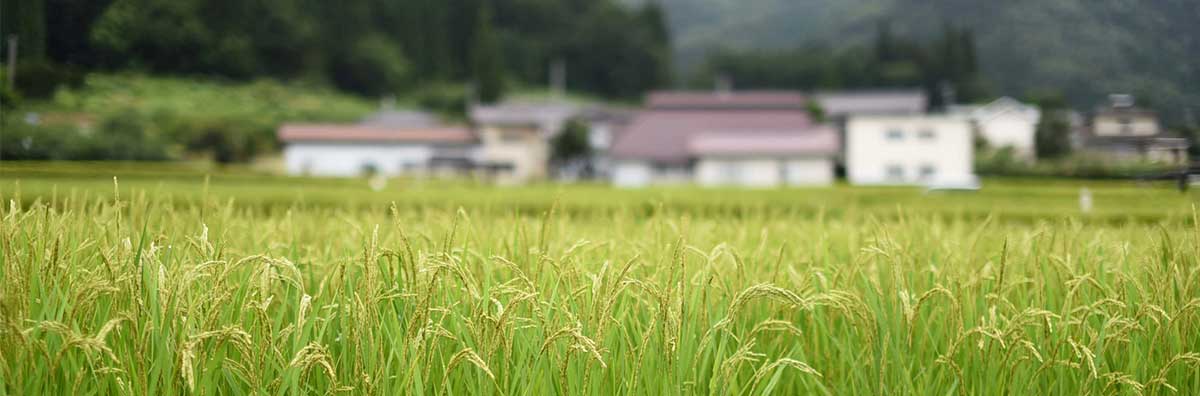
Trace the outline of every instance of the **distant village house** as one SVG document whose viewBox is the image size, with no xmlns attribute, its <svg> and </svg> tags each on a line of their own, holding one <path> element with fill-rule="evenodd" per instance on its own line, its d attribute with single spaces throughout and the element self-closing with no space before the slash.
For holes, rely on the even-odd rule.
<svg viewBox="0 0 1200 396">
<path fill-rule="evenodd" d="M 962 116 L 938 115 L 864 115 L 851 117 L 847 122 L 846 133 L 846 159 L 847 179 L 854 184 L 887 185 L 965 186 L 977 184 L 977 178 L 973 172 L 973 136 L 969 121 Z"/>
<path fill-rule="evenodd" d="M 511 102 L 494 105 L 478 105 L 471 108 L 469 116 L 475 124 L 480 138 L 480 160 L 492 164 L 496 164 L 508 169 L 500 175 L 499 181 L 503 183 L 517 183 L 546 178 L 548 174 L 548 162 L 551 155 L 549 141 L 562 130 L 567 121 L 579 111 L 578 106 L 566 103 Z"/>
<path fill-rule="evenodd" d="M 1160 124 L 1158 114 L 1152 110 L 1136 107 L 1132 95 L 1116 94 L 1109 97 L 1109 104 L 1095 110 L 1087 124 L 1078 131 L 1080 135 L 1076 140 L 1083 151 L 1099 154 L 1117 160 L 1153 161 L 1168 164 L 1186 164 L 1188 160 L 1187 153 L 1188 143 L 1187 139 L 1171 135 Z"/>
<path fill-rule="evenodd" d="M 834 159 L 839 149 L 835 129 L 814 123 L 805 108 L 806 100 L 799 92 L 719 92 L 655 92 L 648 96 L 645 108 L 636 115 L 614 143 L 611 152 L 614 163 L 612 179 L 616 186 L 635 187 L 657 184 L 692 183 L 709 186 L 769 187 L 787 185 L 826 185 L 832 183 L 834 176 Z"/>
<path fill-rule="evenodd" d="M 1016 158 L 1028 162 L 1036 161 L 1036 129 L 1041 117 L 1041 111 L 1037 106 L 1026 104 L 1009 97 L 1003 97 L 989 103 L 980 105 L 957 105 L 949 107 L 948 113 L 967 118 L 970 122 L 976 136 L 980 137 L 987 146 L 992 149 L 1010 148 Z"/>
</svg>

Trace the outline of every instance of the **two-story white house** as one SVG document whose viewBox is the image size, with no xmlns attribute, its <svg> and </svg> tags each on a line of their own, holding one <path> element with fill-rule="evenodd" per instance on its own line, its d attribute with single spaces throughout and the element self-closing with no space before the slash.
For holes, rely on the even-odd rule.
<svg viewBox="0 0 1200 396">
<path fill-rule="evenodd" d="M 947 186 L 972 186 L 978 183 L 973 171 L 973 135 L 970 122 L 966 117 L 947 115 L 916 115 L 874 115 L 850 117 L 847 122 L 845 139 L 847 179 L 853 184 Z"/>
<path fill-rule="evenodd" d="M 1187 150 L 1189 145 L 1187 139 L 1172 134 L 1163 128 L 1155 111 L 1135 106 L 1133 95 L 1123 94 L 1110 95 L 1108 106 L 1098 108 L 1092 115 L 1088 124 L 1081 131 L 1078 138 L 1082 151 L 1105 157 L 1117 161 L 1152 161 L 1167 164 L 1181 165 L 1188 162 Z"/>
</svg>

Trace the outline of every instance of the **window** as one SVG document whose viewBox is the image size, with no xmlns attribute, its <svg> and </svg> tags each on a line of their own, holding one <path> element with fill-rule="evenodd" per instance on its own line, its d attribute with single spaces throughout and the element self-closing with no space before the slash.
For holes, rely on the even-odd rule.
<svg viewBox="0 0 1200 396">
<path fill-rule="evenodd" d="M 591 148 L 601 150 L 607 149 L 611 144 L 612 141 L 610 131 L 608 127 L 603 125 L 596 125 L 589 131 L 588 138 Z"/>
<path fill-rule="evenodd" d="M 887 179 L 891 181 L 901 181 L 905 179 L 904 173 L 904 169 L 901 165 L 893 164 L 887 166 L 885 171 Z"/>
<path fill-rule="evenodd" d="M 509 143 L 522 143 L 525 139 L 525 135 L 524 131 L 518 130 L 502 130 L 498 132 L 500 142 Z"/>
<path fill-rule="evenodd" d="M 894 142 L 898 142 L 903 140 L 904 136 L 903 131 L 897 128 L 892 128 L 894 129 L 889 129 L 886 133 L 886 140 Z"/>
<path fill-rule="evenodd" d="M 936 176 L 937 170 L 935 166 L 931 164 L 922 164 L 919 169 L 919 175 L 922 180 L 932 180 Z"/>
<path fill-rule="evenodd" d="M 931 141 L 936 140 L 937 134 L 933 129 L 928 128 L 921 130 L 918 134 L 919 139 L 923 141 Z"/>
<path fill-rule="evenodd" d="M 406 174 L 415 173 L 420 166 L 417 162 L 414 162 L 406 160 L 402 160 L 399 164 L 399 169 L 401 173 Z"/>
<path fill-rule="evenodd" d="M 1128 117 L 1121 117 L 1117 120 L 1120 125 L 1120 134 L 1133 134 L 1133 120 Z"/>
<path fill-rule="evenodd" d="M 691 177 L 690 170 L 690 165 L 683 164 L 654 163 L 652 167 L 654 176 L 668 182 L 679 182 Z M 724 168 L 718 168 L 722 170 Z"/>
<path fill-rule="evenodd" d="M 360 167 L 360 174 L 364 176 L 373 176 L 379 173 L 379 167 L 375 163 L 371 162 L 364 162 Z"/>
<path fill-rule="evenodd" d="M 720 164 L 720 170 L 722 183 L 731 184 L 736 184 L 740 178 L 740 170 L 737 163 L 732 162 L 727 162 Z"/>
</svg>

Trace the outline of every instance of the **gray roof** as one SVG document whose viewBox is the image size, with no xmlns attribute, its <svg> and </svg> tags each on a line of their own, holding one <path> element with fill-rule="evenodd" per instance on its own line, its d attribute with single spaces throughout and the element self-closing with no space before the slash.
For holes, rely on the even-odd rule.
<svg viewBox="0 0 1200 396">
<path fill-rule="evenodd" d="M 396 110 L 391 109 L 380 111 L 369 116 L 362 121 L 362 124 L 367 125 L 384 127 L 407 128 L 428 128 L 441 125 L 441 121 L 434 115 L 427 112 L 412 110 Z"/>
<path fill-rule="evenodd" d="M 471 120 L 482 125 L 527 125 L 536 127 L 546 134 L 556 134 L 567 120 L 577 115 L 580 111 L 580 107 L 574 103 L 553 101 L 545 102 L 529 102 L 512 101 L 491 105 L 475 105 L 469 111 Z"/>
<path fill-rule="evenodd" d="M 1035 121 L 1039 118 L 1041 113 L 1039 107 L 1032 105 L 1023 103 L 1015 99 L 1006 96 L 985 104 L 959 105 L 952 105 L 948 107 L 947 113 L 954 114 L 965 115 L 977 120 L 989 120 L 1004 115 L 1019 115 Z"/>
<path fill-rule="evenodd" d="M 819 102 L 826 115 L 832 117 L 842 117 L 852 115 L 875 114 L 909 114 L 924 113 L 927 108 L 927 97 L 923 90 L 915 89 L 905 89 L 903 90 L 872 90 L 850 91 L 831 91 L 817 92 L 812 95 L 813 99 Z"/>
</svg>

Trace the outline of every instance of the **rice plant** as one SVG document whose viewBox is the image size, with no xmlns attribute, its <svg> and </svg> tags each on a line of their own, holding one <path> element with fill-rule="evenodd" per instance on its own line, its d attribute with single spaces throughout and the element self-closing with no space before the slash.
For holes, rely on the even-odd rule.
<svg viewBox="0 0 1200 396">
<path fill-rule="evenodd" d="M 508 395 L 647 394 L 998 395 L 1011 394 L 1200 394 L 1200 228 L 1195 208 L 1168 207 L 1153 221 L 1064 217 L 965 216 L 895 207 L 885 212 L 851 208 L 781 211 L 786 202 L 748 203 L 710 192 L 689 192 L 691 203 L 722 202 L 723 211 L 634 199 L 598 211 L 578 210 L 593 201 L 559 202 L 555 194 L 523 198 L 541 210 L 507 206 L 504 198 L 466 200 L 447 206 L 415 205 L 405 196 L 348 205 L 307 203 L 298 198 L 251 205 L 219 192 L 174 197 L 151 184 L 90 189 L 50 180 L 54 191 L 6 184 L 0 227 L 0 394 L 240 395 L 245 394 L 484 394 Z"/>
</svg>

